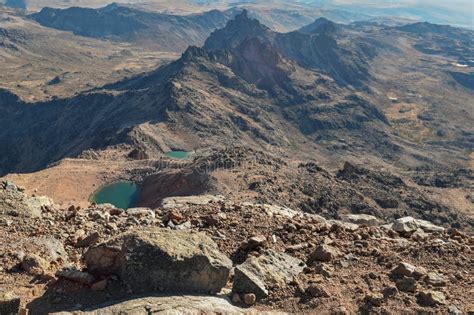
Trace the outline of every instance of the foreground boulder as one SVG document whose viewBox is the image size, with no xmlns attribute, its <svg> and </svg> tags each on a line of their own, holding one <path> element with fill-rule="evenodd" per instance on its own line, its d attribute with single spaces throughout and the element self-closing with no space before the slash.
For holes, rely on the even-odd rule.
<svg viewBox="0 0 474 315">
<path fill-rule="evenodd" d="M 415 266 L 405 262 L 400 262 L 397 267 L 392 270 L 391 273 L 392 278 L 401 278 L 405 276 L 406 277 L 411 277 L 414 273 L 416 269 L 416 267 Z"/>
<path fill-rule="evenodd" d="M 18 257 L 22 260 L 26 259 L 28 261 L 22 262 L 22 268 L 29 273 L 30 271 L 30 266 L 42 267 L 35 270 L 46 270 L 51 263 L 61 263 L 67 261 L 68 256 L 62 242 L 52 237 L 32 237 L 22 239 L 15 245 L 18 251 L 17 252 Z M 34 257 L 27 257 L 32 256 Z"/>
<path fill-rule="evenodd" d="M 412 217 L 403 217 L 395 220 L 391 227 L 393 230 L 402 234 L 412 234 L 420 228 L 425 232 L 431 233 L 435 233 L 439 232 L 440 233 L 444 231 L 444 228 L 435 225 L 428 221 L 424 220 L 416 219 Z"/>
<path fill-rule="evenodd" d="M 24 189 L 17 186 L 13 183 L 8 181 L 0 182 L 0 204 L 1 214 L 5 214 L 16 217 L 19 216 L 29 218 L 41 218 L 43 209 L 52 208 L 54 205 L 51 199 L 41 196 L 30 197 L 24 193 Z"/>
<path fill-rule="evenodd" d="M 94 282 L 95 278 L 91 275 L 85 272 L 83 272 L 76 270 L 70 269 L 72 270 L 65 269 L 63 270 L 59 270 L 56 274 L 57 277 L 66 279 L 75 282 L 91 286 Z"/>
<path fill-rule="evenodd" d="M 380 222 L 375 216 L 364 214 L 349 214 L 342 217 L 344 221 L 356 224 L 363 225 L 372 226 L 376 226 L 380 224 Z"/>
<path fill-rule="evenodd" d="M 190 205 L 205 205 L 209 203 L 223 201 L 224 197 L 220 195 L 215 196 L 213 195 L 200 195 L 196 196 L 172 197 L 164 198 L 162 202 L 162 209 L 167 210 L 186 207 Z"/>
<path fill-rule="evenodd" d="M 183 231 L 173 231 L 157 228 L 151 228 L 141 231 L 137 231 L 121 235 L 103 244 L 90 248 L 85 255 L 85 261 L 89 272 L 95 275 L 107 275 L 116 274 L 128 286 L 135 292 L 145 292 L 154 291 L 208 293 L 218 293 L 226 283 L 233 263 L 219 251 L 215 243 L 208 237 L 201 233 L 194 233 Z"/>
<path fill-rule="evenodd" d="M 99 314 L 104 315 L 115 315 L 119 314 L 124 315 L 149 314 L 204 314 L 208 315 L 215 314 L 245 314 L 247 310 L 232 305 L 226 298 L 215 296 L 197 296 L 178 295 L 174 296 L 153 296 L 141 297 L 111 304 L 111 303 L 95 306 L 90 309 L 79 311 L 54 313 L 51 315 L 95 315 Z"/>
<path fill-rule="evenodd" d="M 242 264 L 236 267 L 233 286 L 233 292 L 243 295 L 253 293 L 259 299 L 268 296 L 268 287 L 281 287 L 285 285 L 297 275 L 302 272 L 305 267 L 304 262 L 289 255 L 269 250 L 258 257 L 250 257 Z"/>
</svg>

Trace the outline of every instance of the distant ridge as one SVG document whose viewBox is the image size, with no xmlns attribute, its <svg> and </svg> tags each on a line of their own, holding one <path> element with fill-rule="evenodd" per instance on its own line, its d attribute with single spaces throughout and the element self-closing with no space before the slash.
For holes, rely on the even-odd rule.
<svg viewBox="0 0 474 315">
<path fill-rule="evenodd" d="M 312 23 L 299 29 L 299 32 L 311 34 L 319 33 L 320 34 L 325 33 L 327 34 L 335 32 L 337 29 L 337 27 L 335 23 L 325 18 L 321 17 L 316 20 Z"/>
<path fill-rule="evenodd" d="M 60 30 L 69 31 L 77 35 L 137 43 L 167 51 L 182 51 L 189 45 L 201 45 L 212 31 L 223 26 L 232 17 L 231 13 L 214 10 L 207 12 L 185 16 L 164 14 L 144 11 L 113 3 L 105 7 L 97 9 L 73 7 L 65 9 L 44 8 L 39 12 L 29 16 L 42 25 Z"/>
</svg>

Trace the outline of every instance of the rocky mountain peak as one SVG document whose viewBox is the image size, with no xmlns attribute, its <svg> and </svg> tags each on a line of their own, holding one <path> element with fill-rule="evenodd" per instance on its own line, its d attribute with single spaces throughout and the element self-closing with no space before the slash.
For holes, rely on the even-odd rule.
<svg viewBox="0 0 474 315">
<path fill-rule="evenodd" d="M 236 57 L 232 66 L 233 70 L 248 82 L 254 83 L 259 87 L 265 89 L 270 89 L 274 87 L 283 85 L 288 79 L 286 74 L 279 66 L 282 61 L 282 57 L 274 47 L 258 38 L 248 38 L 239 45 L 234 51 Z"/>
<path fill-rule="evenodd" d="M 245 9 L 241 11 L 241 13 L 236 15 L 235 17 L 235 21 L 247 21 L 251 19 L 248 16 L 248 11 Z"/>
<path fill-rule="evenodd" d="M 199 47 L 195 46 L 189 46 L 186 50 L 182 55 L 182 60 L 187 61 L 195 60 L 198 57 L 203 57 L 207 56 L 207 52 L 203 49 Z"/>
<path fill-rule="evenodd" d="M 310 34 L 327 34 L 334 33 L 337 29 L 337 24 L 323 17 L 320 17 L 310 24 L 301 28 L 299 32 Z"/>
<path fill-rule="evenodd" d="M 224 28 L 214 31 L 206 41 L 204 47 L 205 49 L 210 50 L 230 49 L 236 47 L 243 41 L 248 38 L 257 37 L 268 40 L 268 38 L 272 36 L 272 31 L 266 26 L 262 24 L 256 19 L 252 19 L 248 17 L 248 12 L 244 9 L 240 14 L 236 15 L 232 20 L 228 21 Z"/>
</svg>

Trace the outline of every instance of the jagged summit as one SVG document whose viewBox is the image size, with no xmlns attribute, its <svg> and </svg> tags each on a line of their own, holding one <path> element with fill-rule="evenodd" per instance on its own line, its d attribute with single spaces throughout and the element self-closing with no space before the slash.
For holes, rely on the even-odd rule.
<svg viewBox="0 0 474 315">
<path fill-rule="evenodd" d="M 202 48 L 197 46 L 189 46 L 182 55 L 181 59 L 186 60 L 191 60 L 195 58 L 196 57 L 203 57 L 207 55 L 207 51 Z"/>
<path fill-rule="evenodd" d="M 153 124 L 161 123 L 176 130 L 181 130 L 189 144 L 219 143 L 224 139 L 242 139 L 247 143 L 284 143 L 291 134 L 286 135 L 283 130 L 294 129 L 298 137 L 305 137 L 322 130 L 328 131 L 338 129 L 363 131 L 365 136 L 380 128 L 384 128 L 385 124 L 375 112 L 373 104 L 364 100 L 351 98 L 348 92 L 342 89 L 348 84 L 358 84 L 368 78 L 365 56 L 357 47 L 340 45 L 335 38 L 325 34 L 312 35 L 295 32 L 285 34 L 274 32 L 256 20 L 248 18 L 247 13 L 243 12 L 224 27 L 211 35 L 203 48 L 191 46 L 185 51 L 180 59 L 148 73 L 131 78 L 103 87 L 104 93 L 85 93 L 72 98 L 50 102 L 43 106 L 12 106 L 20 102 L 9 102 L 14 110 L 0 120 L 6 131 L 16 128 L 18 134 L 15 139 L 10 137 L 0 142 L 0 149 L 4 148 L 8 155 L 1 167 L 8 172 L 17 169 L 35 170 L 51 162 L 67 156 L 76 155 L 89 148 L 98 149 L 123 142 L 146 147 L 151 151 L 160 152 L 162 132 L 159 128 L 151 132 L 153 141 L 145 141 L 150 135 L 133 135 L 131 141 L 128 134 L 146 122 Z M 19 145 L 22 141 L 31 140 L 31 134 L 38 145 Z M 50 151 L 43 152 L 41 144 L 48 138 Z M 366 131 L 366 122 L 373 122 L 376 127 Z M 327 103 L 323 111 L 317 108 L 321 101 Z M 27 156 L 36 156 L 35 161 L 27 160 Z M 18 124 L 25 125 L 24 129 L 17 129 Z M 351 137 L 358 137 L 357 132 L 352 132 Z M 281 107 L 289 107 L 282 114 Z M 224 126 L 217 121 L 226 120 Z M 67 124 L 72 120 L 76 121 L 74 125 Z M 350 110 L 349 116 L 342 108 Z M 104 116 L 109 121 L 103 125 Z M 98 117 L 92 121 L 88 117 Z"/>
<path fill-rule="evenodd" d="M 205 42 L 204 48 L 208 50 L 229 49 L 238 46 L 243 41 L 248 38 L 257 37 L 270 43 L 270 39 L 273 35 L 273 32 L 266 26 L 262 24 L 256 19 L 249 18 L 247 10 L 243 10 L 241 13 L 236 15 L 233 19 L 228 22 L 224 28 L 214 31 Z"/>
<path fill-rule="evenodd" d="M 243 21 L 250 20 L 248 16 L 248 12 L 247 9 L 243 9 L 240 14 L 237 14 L 234 19 L 236 21 Z"/>
<path fill-rule="evenodd" d="M 256 11 L 244 0 L 220 22 L 223 13 L 216 10 L 187 16 L 155 13 L 155 3 L 113 4 L 100 9 L 57 10 L 58 25 L 81 31 L 101 31 L 107 36 L 93 39 L 42 27 L 24 16 L 0 16 L 0 237 L 0 314 L 157 313 L 170 309 L 180 313 L 248 313 L 264 311 L 303 313 L 461 313 L 470 311 L 471 266 L 474 223 L 472 209 L 473 122 L 471 47 L 469 34 L 440 26 L 439 33 L 423 24 L 396 30 L 397 24 L 336 24 L 329 19 L 297 16 L 312 24 L 297 31 L 301 24 L 284 33 L 274 24 L 292 13 L 274 11 L 277 1 L 255 1 L 268 12 Z M 145 39 L 182 47 L 171 52 L 152 49 L 126 39 Z M 139 30 L 115 23 L 128 20 L 146 25 Z M 121 28 L 125 33 L 110 35 Z"/>
<path fill-rule="evenodd" d="M 277 33 L 271 30 L 257 20 L 249 18 L 245 10 L 232 20 L 223 28 L 212 33 L 205 43 L 204 49 L 211 51 L 220 50 L 232 50 L 250 38 L 257 38 L 285 59 L 291 60 L 304 67 L 313 69 L 329 75 L 342 85 L 362 85 L 369 77 L 367 67 L 369 55 L 362 51 L 360 47 L 367 47 L 370 43 L 348 42 L 342 43 L 338 42 L 335 32 L 337 28 L 335 23 L 323 18 L 317 20 L 302 32 Z"/>
</svg>

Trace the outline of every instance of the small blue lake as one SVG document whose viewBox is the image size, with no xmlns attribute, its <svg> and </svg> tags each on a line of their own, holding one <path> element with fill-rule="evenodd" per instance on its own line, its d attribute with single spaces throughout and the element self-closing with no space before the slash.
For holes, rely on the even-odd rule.
<svg viewBox="0 0 474 315">
<path fill-rule="evenodd" d="M 189 152 L 185 151 L 170 151 L 165 153 L 168 157 L 176 159 L 187 159 L 189 156 Z"/>
<path fill-rule="evenodd" d="M 139 186 L 134 183 L 126 181 L 118 182 L 103 187 L 97 191 L 91 196 L 90 201 L 98 204 L 109 203 L 119 208 L 126 209 L 136 206 L 139 201 L 140 195 L 140 191 Z"/>
</svg>

